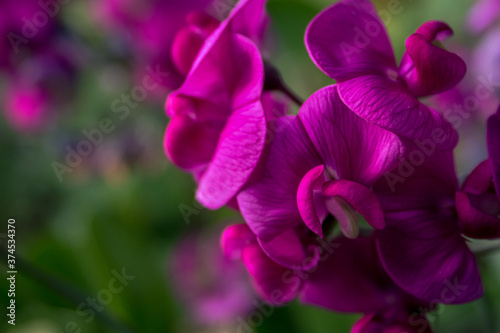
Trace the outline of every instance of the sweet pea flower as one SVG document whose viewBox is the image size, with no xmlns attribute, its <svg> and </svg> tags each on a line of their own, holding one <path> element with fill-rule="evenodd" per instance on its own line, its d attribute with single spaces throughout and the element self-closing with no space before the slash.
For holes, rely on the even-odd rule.
<svg viewBox="0 0 500 333">
<path fill-rule="evenodd" d="M 372 4 L 367 0 L 343 0 L 331 6 L 314 18 L 307 28 L 305 40 L 307 49 L 314 63 L 326 74 L 337 81 L 339 94 L 345 105 L 362 118 L 399 135 L 414 140 L 423 140 L 431 137 L 433 132 L 438 129 L 444 131 L 446 140 L 438 145 L 438 149 L 451 149 L 457 144 L 458 136 L 451 124 L 435 111 L 420 102 L 418 98 L 446 91 L 454 86 L 465 76 L 466 65 L 460 57 L 435 45 L 434 41 L 441 41 L 452 34 L 451 28 L 445 23 L 436 21 L 426 22 L 406 40 L 406 51 L 398 68 L 387 33 Z"/>
<path fill-rule="evenodd" d="M 265 0 L 245 0 L 240 2 L 230 15 L 210 36 L 203 45 L 183 85 L 176 91 L 170 94 L 166 103 L 167 114 L 172 118 L 167 128 L 165 138 L 165 151 L 170 160 L 179 167 L 193 173 L 198 182 L 197 199 L 208 208 L 216 209 L 231 201 L 251 175 L 262 153 L 266 134 L 266 113 L 261 102 L 264 83 L 264 67 L 260 53 L 256 45 L 250 40 L 261 28 L 264 16 Z"/>
<path fill-rule="evenodd" d="M 476 261 L 461 233 L 455 207 L 455 195 L 458 185 L 452 151 L 436 151 L 428 157 L 417 167 L 396 187 L 391 187 L 387 179 L 382 179 L 375 184 L 373 191 L 376 193 L 385 213 L 386 228 L 375 233 L 379 255 L 385 269 L 394 282 L 406 292 L 426 302 L 436 300 L 445 304 L 458 304 L 472 301 L 480 297 L 483 292 L 481 281 Z"/>
<path fill-rule="evenodd" d="M 318 248 L 315 238 L 323 236 L 323 222 L 330 215 L 336 218 L 343 233 L 354 239 L 358 234 L 358 214 L 362 215 L 373 228 L 384 228 L 383 212 L 377 199 L 370 189 L 377 179 L 397 165 L 405 147 L 396 135 L 358 117 L 341 102 L 335 86 L 329 86 L 313 94 L 302 106 L 298 115 L 279 118 L 276 126 L 281 129 L 275 136 L 251 180 L 236 197 L 243 217 L 257 237 L 259 244 L 269 257 L 282 266 L 295 269 L 304 269 L 315 266 L 318 260 Z"/>
<path fill-rule="evenodd" d="M 330 242 L 336 245 L 334 251 L 319 262 L 317 269 L 309 273 L 300 294 L 301 303 L 322 307 L 332 311 L 354 313 L 365 313 L 364 317 L 353 326 L 351 333 L 399 333 L 403 332 L 416 333 L 431 332 L 430 326 L 424 315 L 430 310 L 428 305 L 405 292 L 393 283 L 385 271 L 378 257 L 374 236 L 361 236 L 355 239 L 340 237 L 334 239 Z"/>
<path fill-rule="evenodd" d="M 485 239 L 500 238 L 500 107 L 497 112 L 488 119 L 487 126 L 487 140 L 489 159 L 479 164 L 466 179 L 460 191 L 456 192 L 456 203 L 461 225 L 462 231 L 465 235 L 472 238 Z"/>
<path fill-rule="evenodd" d="M 195 321 L 200 324 L 212 326 L 234 322 L 237 317 L 247 315 L 254 307 L 255 295 L 250 284 L 244 268 L 241 262 L 234 261 L 224 255 L 219 245 L 219 233 L 206 231 L 200 231 L 184 238 L 174 247 L 168 265 L 168 276 L 179 297 L 188 307 Z"/>
</svg>

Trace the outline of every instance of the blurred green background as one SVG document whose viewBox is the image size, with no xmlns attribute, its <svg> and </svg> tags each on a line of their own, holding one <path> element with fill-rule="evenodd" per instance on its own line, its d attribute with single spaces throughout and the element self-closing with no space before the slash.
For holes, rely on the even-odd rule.
<svg viewBox="0 0 500 333">
<path fill-rule="evenodd" d="M 186 222 L 179 207 L 197 207 L 193 200 L 195 186 L 193 180 L 168 162 L 163 151 L 163 136 L 168 120 L 164 113 L 162 102 L 141 102 L 124 121 L 111 112 L 111 103 L 123 93 L 129 93 L 134 84 L 127 79 L 127 68 L 119 61 L 106 60 L 91 64 L 78 78 L 78 86 L 71 108 L 62 111 L 63 115 L 51 130 L 35 135 L 22 135 L 10 128 L 2 117 L 0 124 L 0 230 L 3 246 L 6 242 L 7 219 L 16 219 L 16 257 L 26 260 L 25 271 L 19 263 L 16 285 L 16 327 L 8 325 L 4 314 L 8 303 L 6 278 L 0 284 L 1 319 L 0 331 L 12 333 L 101 332 L 120 332 L 124 324 L 134 332 L 236 332 L 234 327 L 203 327 L 193 322 L 187 305 L 179 301 L 169 280 L 168 261 L 174 244 L 189 232 L 201 228 L 212 228 L 226 222 L 242 221 L 238 214 L 228 209 L 217 211 L 198 209 Z M 319 71 L 310 60 L 303 43 L 304 32 L 308 22 L 331 2 L 320 0 L 269 0 L 268 10 L 272 19 L 272 37 L 271 60 L 281 71 L 286 83 L 304 99 L 318 89 L 333 82 Z M 486 292 L 482 299 L 465 305 L 443 307 L 438 315 L 431 314 L 429 318 L 437 333 L 500 332 L 500 251 L 479 258 Z M 392 17 L 388 27 L 398 60 L 404 51 L 404 41 L 421 23 L 433 19 L 445 20 L 454 28 L 457 40 L 471 46 L 476 41 L 465 33 L 462 22 L 473 1 L 400 0 L 402 12 Z M 305 332 L 309 333 L 346 332 L 360 316 L 333 313 L 295 303 L 276 309 L 255 332 Z M 64 174 L 63 181 L 59 181 L 52 167 L 53 161 L 64 162 L 66 144 L 84 139 L 82 130 L 97 128 L 100 120 L 110 117 L 116 127 L 73 172 Z M 88 16 L 85 1 L 73 1 L 64 7 L 60 14 L 70 28 L 92 51 L 106 59 L 106 41 Z M 78 304 L 108 286 L 114 270 L 119 272 L 123 269 L 135 278 L 104 307 L 105 318 L 96 318 L 89 323 L 76 310 Z M 458 165 L 461 172 L 469 171 L 476 160 L 467 165 Z M 378 9 L 386 8 L 386 1 L 376 1 Z M 481 140 L 485 133 L 480 127 L 475 134 Z M 6 266 L 2 261 L 1 276 L 5 276 Z"/>
</svg>

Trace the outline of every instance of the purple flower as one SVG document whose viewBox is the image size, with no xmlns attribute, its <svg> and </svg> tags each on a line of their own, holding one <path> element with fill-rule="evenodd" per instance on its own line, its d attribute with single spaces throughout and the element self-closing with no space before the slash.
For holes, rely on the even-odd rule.
<svg viewBox="0 0 500 333">
<path fill-rule="evenodd" d="M 165 151 L 170 160 L 178 166 L 193 173 L 198 181 L 197 199 L 205 206 L 212 209 L 220 208 L 234 197 L 251 175 L 260 157 L 264 144 L 266 133 L 266 114 L 261 102 L 264 80 L 264 70 L 262 58 L 256 45 L 247 37 L 259 30 L 264 16 L 264 0 L 246 0 L 239 3 L 230 16 L 211 35 L 203 45 L 183 85 L 169 96 L 166 103 L 167 114 L 172 118 L 168 126 L 165 137 Z"/>
<path fill-rule="evenodd" d="M 487 128 L 487 139 L 489 159 L 481 163 L 473 170 L 464 183 L 461 190 L 456 193 L 456 203 L 461 225 L 462 231 L 466 236 L 473 238 L 488 239 L 500 237 L 500 109 L 488 119 Z"/>
<path fill-rule="evenodd" d="M 455 206 L 455 194 L 458 185 L 451 151 L 447 152 L 436 151 L 425 159 L 424 163 L 413 170 L 403 183 L 394 188 L 384 179 L 379 181 L 374 187 L 374 191 L 377 195 L 385 213 L 386 228 L 376 232 L 377 246 L 381 260 L 390 277 L 404 290 L 410 294 L 425 301 L 439 300 L 440 303 L 453 304 L 468 302 L 479 298 L 483 292 L 480 276 L 474 255 L 469 249 L 460 231 Z"/>
<path fill-rule="evenodd" d="M 417 98 L 443 92 L 455 86 L 465 75 L 466 67 L 461 58 L 433 44 L 435 40 L 441 41 L 452 34 L 451 28 L 443 22 L 432 21 L 425 23 L 406 40 L 406 51 L 398 68 L 396 64 L 391 45 L 385 29 L 372 4 L 367 0 L 344 0 L 332 6 L 321 13 L 310 23 L 306 33 L 306 45 L 312 59 L 319 68 L 329 76 L 337 80 L 339 95 L 348 108 L 364 119 L 404 137 L 421 140 L 431 137 L 433 132 L 438 129 L 444 131 L 446 140 L 437 147 L 441 149 L 451 149 L 457 144 L 458 136 L 452 126 L 438 113 L 421 103 Z"/>
<path fill-rule="evenodd" d="M 201 324 L 212 325 L 232 322 L 239 316 L 245 315 L 252 310 L 255 297 L 243 267 L 240 262 L 233 261 L 225 256 L 220 247 L 218 233 L 200 232 L 184 238 L 177 244 L 172 253 L 168 268 L 169 279 L 181 300 L 188 306 L 196 322 Z"/>
<path fill-rule="evenodd" d="M 467 24 L 470 31 L 477 34 L 481 32 L 487 28 L 494 23 L 496 19 L 500 16 L 500 2 L 497 0 L 478 0 L 477 2 L 470 11 L 467 20 Z"/>
<path fill-rule="evenodd" d="M 378 257 L 374 236 L 361 236 L 354 240 L 343 237 L 334 238 L 331 243 L 335 245 L 335 250 L 318 263 L 317 269 L 310 272 L 305 272 L 306 276 L 303 288 L 300 293 L 300 299 L 302 303 L 319 306 L 333 311 L 344 312 L 360 312 L 366 315 L 355 324 L 351 332 L 356 333 L 392 333 L 409 332 L 414 333 L 431 332 L 429 324 L 425 317 L 427 311 L 432 310 L 421 301 L 408 294 L 395 285 L 385 271 Z"/>
<path fill-rule="evenodd" d="M 375 228 L 384 228 L 383 213 L 377 199 L 370 189 L 378 178 L 396 166 L 405 148 L 396 135 L 364 120 L 356 115 L 343 104 L 338 95 L 336 86 L 329 86 L 315 93 L 304 103 L 297 116 L 282 117 L 275 123 L 281 130 L 277 133 L 261 161 L 253 178 L 237 197 L 240 209 L 251 230 L 256 234 L 261 247 L 276 263 L 289 268 L 304 269 L 315 266 L 318 259 L 315 235 L 323 236 L 322 223 L 330 214 L 335 217 L 345 235 L 353 238 L 358 235 L 358 212 Z"/>
</svg>

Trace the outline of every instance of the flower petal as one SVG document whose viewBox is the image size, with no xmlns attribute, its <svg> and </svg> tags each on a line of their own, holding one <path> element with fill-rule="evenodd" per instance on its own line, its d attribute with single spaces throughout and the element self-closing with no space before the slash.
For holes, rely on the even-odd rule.
<svg viewBox="0 0 500 333">
<path fill-rule="evenodd" d="M 495 22 L 495 18 L 496 20 L 500 14 L 500 3 L 496 0 L 479 0 L 470 11 L 467 21 L 468 26 L 471 31 L 475 33 L 479 33 L 485 29 L 490 25 Z"/>
<path fill-rule="evenodd" d="M 173 117 L 168 126 L 165 135 L 164 145 L 167 156 L 174 164 L 183 169 L 192 170 L 206 165 L 212 158 L 217 146 L 222 125 L 215 122 L 198 122 L 184 115 Z"/>
<path fill-rule="evenodd" d="M 304 129 L 298 118 L 294 116 L 288 116 L 277 119 L 275 123 L 276 132 L 267 152 L 265 152 L 257 169 L 259 175 L 256 180 L 250 182 L 238 195 L 237 200 L 243 216 L 252 230 L 260 239 L 269 240 L 280 234 L 287 229 L 295 226 L 302 222 L 297 205 L 297 191 L 301 180 L 307 172 L 318 165 L 322 164 Z"/>
<path fill-rule="evenodd" d="M 344 0 L 329 7 L 314 18 L 307 28 L 305 39 L 307 49 L 312 60 L 324 73 L 340 82 L 364 74 L 384 74 L 389 70 L 396 70 L 396 63 L 388 36 L 384 26 L 371 2 L 366 0 Z"/>
<path fill-rule="evenodd" d="M 324 307 L 330 310 L 345 312 L 369 312 L 383 309 L 390 304 L 391 296 L 394 296 L 390 280 L 384 272 L 378 259 L 373 238 L 360 236 L 356 239 L 348 239 L 344 237 L 337 238 L 332 241 L 336 249 L 327 257 L 322 259 L 315 270 L 307 278 L 300 296 L 301 302 L 308 304 Z"/>
<path fill-rule="evenodd" d="M 251 175 L 258 162 L 263 149 L 266 132 L 266 122 L 264 112 L 260 101 L 255 102 L 239 108 L 235 110 L 229 118 L 220 137 L 216 152 L 204 175 L 201 177 L 196 195 L 197 199 L 204 205 L 209 208 L 214 209 L 220 208 L 235 196 Z"/>
<path fill-rule="evenodd" d="M 374 75 L 366 75 L 338 84 L 339 95 L 348 108 L 362 118 L 396 134 L 414 140 L 424 140 L 431 139 L 438 131 L 443 133 L 439 142 L 435 142 L 437 148 L 444 150 L 454 149 L 458 141 L 458 134 L 449 122 L 433 110 L 418 101 L 415 97 L 408 93 L 401 84 L 383 77 Z"/>
<path fill-rule="evenodd" d="M 319 249 L 314 242 L 314 238 L 309 236 L 306 229 L 299 225 L 297 228 L 291 228 L 286 230 L 271 240 L 258 239 L 262 249 L 269 257 L 282 266 L 293 269 L 303 270 L 307 270 L 315 266 L 319 259 Z"/>
<path fill-rule="evenodd" d="M 242 251 L 249 245 L 257 242 L 255 235 L 251 231 L 246 224 L 237 224 L 229 226 L 223 231 L 221 239 L 221 246 L 225 256 L 232 259 L 236 259 L 241 258 Z"/>
<path fill-rule="evenodd" d="M 451 304 L 458 304 L 472 301 L 482 296 L 483 290 L 477 265 L 473 254 L 468 248 L 464 240 L 460 235 L 454 216 L 447 216 L 442 212 L 434 212 L 430 210 L 387 213 L 385 217 L 387 226 L 384 230 L 377 232 L 377 244 L 381 260 L 386 270 L 393 280 L 404 290 L 414 296 L 425 301 L 439 300 L 440 303 Z"/>
<path fill-rule="evenodd" d="M 257 244 L 251 244 L 243 250 L 242 259 L 249 272 L 252 277 L 252 281 L 255 288 L 262 298 L 274 304 L 280 304 L 288 302 L 294 299 L 301 287 L 301 281 L 293 271 L 284 267 L 279 265 L 268 257 Z"/>
<path fill-rule="evenodd" d="M 407 53 L 408 57 L 404 56 L 400 71 L 400 76 L 404 78 L 408 89 L 415 97 L 427 96 L 443 92 L 449 90 L 461 81 L 465 75 L 466 71 L 466 64 L 459 56 L 433 44 L 434 39 L 449 35 L 453 32 L 445 23 L 434 21 L 426 23 L 407 39 L 406 43 Z"/>
<path fill-rule="evenodd" d="M 324 88 L 315 93 L 304 103 L 299 112 L 299 117 L 302 122 L 307 133 L 321 157 L 327 167 L 325 172 L 330 174 L 331 178 L 340 178 L 358 182 L 370 187 L 382 175 L 396 166 L 405 149 L 400 139 L 394 134 L 364 120 L 356 115 L 344 105 L 337 91 L 338 84 Z"/>
<path fill-rule="evenodd" d="M 324 166 L 320 165 L 310 170 L 301 180 L 297 193 L 297 203 L 300 214 L 304 222 L 309 229 L 319 236 L 323 238 L 322 221 L 316 209 L 315 198 L 314 191 L 320 191 L 322 183 L 326 180 L 323 174 Z"/>
<path fill-rule="evenodd" d="M 461 192 L 456 192 L 456 202 L 457 210 L 459 215 L 462 233 L 468 237 L 479 239 L 494 239 L 500 237 L 500 218 L 478 209 L 473 205 L 467 193 Z"/>
</svg>

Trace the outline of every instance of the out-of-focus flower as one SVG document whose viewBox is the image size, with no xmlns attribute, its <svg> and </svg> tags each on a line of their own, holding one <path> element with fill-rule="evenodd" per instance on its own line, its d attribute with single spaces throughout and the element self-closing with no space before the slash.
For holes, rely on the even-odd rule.
<svg viewBox="0 0 500 333">
<path fill-rule="evenodd" d="M 168 274 L 179 297 L 188 307 L 196 322 L 200 324 L 211 325 L 229 323 L 234 322 L 237 317 L 245 315 L 253 309 L 255 297 L 242 264 L 225 256 L 221 249 L 217 233 L 200 232 L 186 237 L 173 250 L 169 267 Z"/>
<path fill-rule="evenodd" d="M 406 51 L 398 68 L 389 39 L 381 20 L 377 15 L 374 6 L 367 0 L 344 0 L 332 6 L 321 13 L 309 24 L 306 34 L 306 45 L 311 58 L 320 69 L 329 76 L 337 80 L 339 94 L 345 104 L 359 116 L 399 135 L 415 140 L 429 139 L 437 128 L 444 132 L 446 140 L 438 145 L 440 149 L 452 149 L 458 141 L 458 135 L 449 122 L 436 112 L 420 102 L 417 98 L 436 94 L 452 88 L 465 76 L 466 65 L 460 57 L 435 45 L 434 41 L 441 41 L 452 34 L 451 28 L 443 22 L 431 21 L 425 23 L 406 40 Z"/>
<path fill-rule="evenodd" d="M 264 145 L 266 133 L 266 114 L 261 102 L 264 83 L 264 68 L 262 59 L 257 47 L 251 40 L 260 30 L 264 20 L 265 0 L 245 0 L 240 2 L 230 15 L 210 36 L 203 45 L 183 85 L 176 91 L 170 94 L 166 103 L 167 114 L 172 118 L 168 126 L 165 137 L 165 151 L 170 160 L 180 167 L 193 173 L 199 184 L 196 196 L 201 203 L 211 209 L 219 208 L 230 201 L 235 196 L 251 175 L 261 155 Z"/>
<path fill-rule="evenodd" d="M 470 31 L 477 34 L 483 31 L 494 23 L 500 16 L 500 1 L 496 0 L 478 0 L 476 4 L 472 8 L 469 13 L 467 20 L 467 25 Z"/>
<path fill-rule="evenodd" d="M 379 177 L 396 166 L 405 149 L 402 143 L 396 135 L 358 117 L 342 103 L 338 95 L 336 86 L 329 86 L 315 93 L 304 103 L 297 116 L 283 117 L 277 120 L 278 127 L 283 129 L 276 135 L 258 168 L 254 177 L 237 196 L 239 207 L 247 223 L 257 236 L 260 246 L 274 261 L 288 268 L 305 269 L 304 260 L 309 257 L 314 258 L 305 265 L 313 268 L 318 259 L 314 233 L 323 238 L 323 222 L 328 215 L 335 216 L 345 236 L 355 238 L 358 234 L 358 214 L 362 215 L 373 228 L 384 228 L 383 212 L 377 199 L 370 189 Z"/>
<path fill-rule="evenodd" d="M 456 203 L 462 230 L 465 235 L 472 238 L 484 238 L 488 239 L 500 237 L 500 107 L 496 114 L 492 115 L 488 120 L 487 127 L 487 139 L 489 159 L 479 164 L 466 179 L 461 190 L 456 193 Z"/>
<path fill-rule="evenodd" d="M 475 258 L 461 234 L 455 206 L 455 194 L 458 184 L 451 150 L 445 152 L 436 150 L 417 167 L 395 187 L 391 187 L 387 177 L 376 183 L 373 190 L 377 195 L 385 213 L 386 229 L 375 232 L 380 259 L 389 275 L 395 283 L 408 293 L 427 302 L 438 299 L 441 303 L 457 304 L 471 301 L 480 297 L 483 292 L 480 276 Z M 450 288 L 458 288 L 455 294 L 449 294 Z M 404 168 L 404 162 L 397 168 Z"/>
<path fill-rule="evenodd" d="M 3 93 L 6 119 L 19 131 L 30 133 L 43 130 L 52 124 L 59 112 L 55 112 L 71 99 L 72 91 L 75 81 L 75 76 L 78 65 L 77 48 L 68 36 L 63 33 L 58 20 L 49 16 L 38 3 L 31 1 L 5 1 L 0 6 L 0 15 L 5 16 L 0 29 L 10 29 L 5 32 L 10 45 L 3 44 L 2 48 L 9 48 L 2 53 L 3 57 L 0 61 L 0 68 L 5 76 L 6 82 L 6 88 Z"/>
<path fill-rule="evenodd" d="M 193 59 L 203 42 L 218 24 L 218 20 L 203 14 L 203 10 L 210 4 L 210 0 L 167 1 L 155 0 L 142 1 L 137 0 L 108 0 L 92 2 L 91 9 L 98 24 L 106 29 L 112 39 L 121 39 L 132 53 L 136 73 L 137 77 L 142 77 L 141 72 L 148 66 L 159 66 L 162 71 L 170 73 L 160 84 L 170 90 L 178 88 L 182 83 L 189 69 L 187 66 Z M 157 93 L 164 98 L 165 91 Z"/>
</svg>

